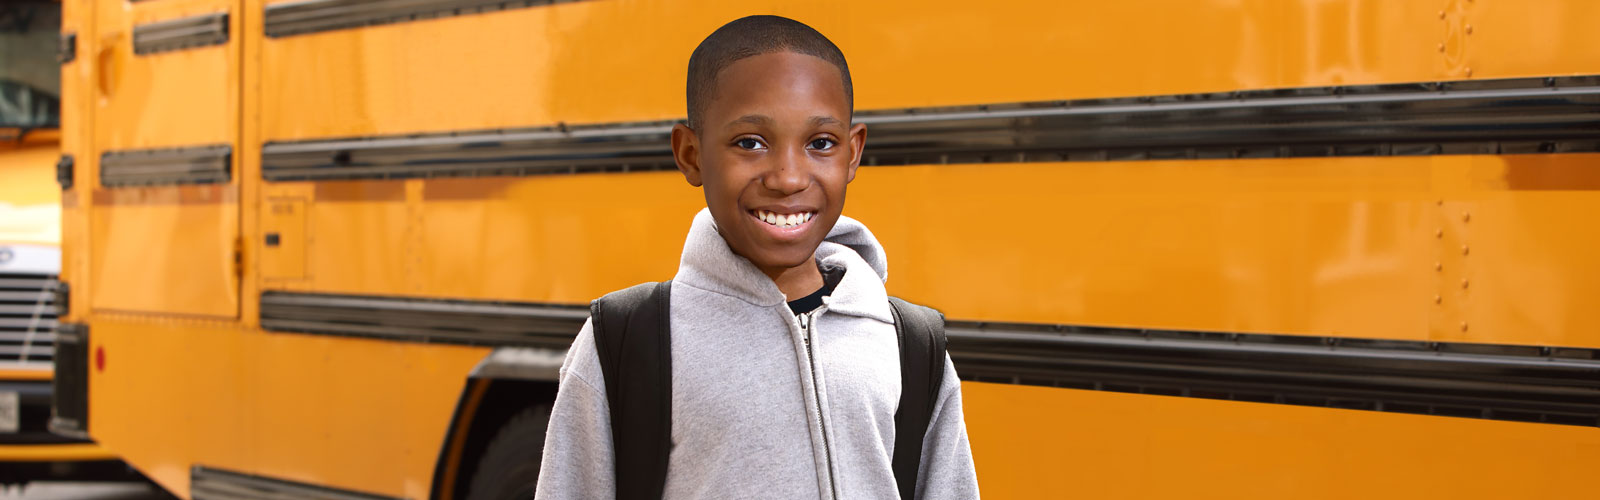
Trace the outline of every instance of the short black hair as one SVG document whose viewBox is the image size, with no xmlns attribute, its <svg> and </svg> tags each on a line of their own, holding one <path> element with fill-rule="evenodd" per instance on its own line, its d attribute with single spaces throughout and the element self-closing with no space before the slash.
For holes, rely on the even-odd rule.
<svg viewBox="0 0 1600 500">
<path fill-rule="evenodd" d="M 699 132 L 704 108 L 712 99 L 718 73 L 733 63 L 746 58 L 781 51 L 785 51 L 817 57 L 831 63 L 839 69 L 848 106 L 853 114 L 853 88 L 846 59 L 838 47 L 826 37 L 806 24 L 784 17 L 768 15 L 754 15 L 732 21 L 719 28 L 705 38 L 693 52 L 689 60 L 686 94 L 687 100 L 688 126 Z"/>
</svg>

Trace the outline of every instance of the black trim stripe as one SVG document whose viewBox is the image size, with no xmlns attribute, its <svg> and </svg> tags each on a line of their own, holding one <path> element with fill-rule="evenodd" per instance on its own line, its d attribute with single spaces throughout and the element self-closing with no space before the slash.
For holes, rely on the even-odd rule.
<svg viewBox="0 0 1600 500">
<path fill-rule="evenodd" d="M 542 6 L 579 1 L 575 0 L 309 0 L 266 5 L 264 10 L 265 32 L 268 37 L 279 37 L 394 23 L 520 8 Z"/>
<path fill-rule="evenodd" d="M 588 316 L 588 308 L 550 304 L 449 300 L 420 298 L 315 294 L 269 291 L 262 293 L 260 301 L 261 327 L 276 331 L 369 337 L 418 342 L 438 342 L 504 346 L 524 346 L 566 349 Z"/>
<path fill-rule="evenodd" d="M 347 179 L 378 179 L 449 176 L 517 175 L 561 174 L 566 173 L 674 169 L 675 164 L 666 146 L 672 122 L 572 128 L 564 127 L 495 132 L 484 132 L 338 140 L 269 143 L 263 146 L 263 177 L 271 181 Z"/>
<path fill-rule="evenodd" d="M 1380 340 L 1351 338 L 1199 332 L 1008 323 L 948 321 L 949 353 L 966 380 L 1148 394 L 1600 427 L 1600 349 Z M 567 348 L 587 317 L 586 306 L 274 292 L 262 294 L 262 327 L 270 330 L 415 341 Z"/>
<path fill-rule="evenodd" d="M 133 44 L 134 52 L 139 55 L 146 55 L 160 52 L 171 51 L 214 45 L 225 44 L 229 36 L 227 12 L 223 12 L 142 24 L 134 26 Z"/>
<path fill-rule="evenodd" d="M 308 499 L 331 500 L 388 500 L 398 498 L 287 480 L 196 465 L 191 470 L 191 495 L 194 500 L 295 500 Z"/>
<path fill-rule="evenodd" d="M 1583 76 L 1291 89 L 861 112 L 856 119 L 871 126 L 863 164 L 887 165 L 1008 162 L 1115 161 L 1179 159 L 1600 152 L 1600 76 Z M 674 168 L 668 144 L 672 122 L 633 123 L 267 143 L 263 149 L 263 177 L 271 181 L 647 171 Z"/>
<path fill-rule="evenodd" d="M 231 145 L 211 145 L 182 148 L 111 151 L 103 154 L 100 162 L 101 184 L 106 187 L 118 187 L 148 185 L 228 183 L 231 179 Z"/>
<path fill-rule="evenodd" d="M 1600 350 L 1507 345 L 1398 341 L 1349 338 L 1198 332 L 952 321 L 947 324 L 951 357 L 965 380 L 1284 404 L 1600 427 Z"/>
</svg>

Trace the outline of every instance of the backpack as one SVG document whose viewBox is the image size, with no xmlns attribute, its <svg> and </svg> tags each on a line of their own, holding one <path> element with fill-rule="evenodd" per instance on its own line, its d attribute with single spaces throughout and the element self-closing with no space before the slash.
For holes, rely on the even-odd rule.
<svg viewBox="0 0 1600 500">
<path fill-rule="evenodd" d="M 606 295 L 591 304 L 592 329 L 604 379 L 611 420 L 615 461 L 615 480 L 618 500 L 660 499 L 663 494 L 671 445 L 670 281 L 641 284 Z M 891 467 L 901 499 L 914 499 L 922 445 L 944 376 L 946 349 L 943 317 L 938 311 L 889 296 L 900 352 L 902 393 L 894 421 L 897 429 Z"/>
</svg>

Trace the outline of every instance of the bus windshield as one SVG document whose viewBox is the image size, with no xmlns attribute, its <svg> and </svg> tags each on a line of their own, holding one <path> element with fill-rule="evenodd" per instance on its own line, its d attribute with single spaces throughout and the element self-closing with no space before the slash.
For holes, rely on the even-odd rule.
<svg viewBox="0 0 1600 500">
<path fill-rule="evenodd" d="M 60 3 L 48 1 L 9 1 L 0 4 L 0 129 L 16 129 L 10 133 L 0 132 L 0 135 L 18 135 L 32 129 L 59 127 L 59 111 L 60 64 L 57 58 L 61 12 Z"/>
</svg>

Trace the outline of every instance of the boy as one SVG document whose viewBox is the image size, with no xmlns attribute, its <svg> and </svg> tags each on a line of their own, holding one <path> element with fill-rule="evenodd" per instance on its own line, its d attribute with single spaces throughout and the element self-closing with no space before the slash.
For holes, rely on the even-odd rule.
<svg viewBox="0 0 1600 500">
<path fill-rule="evenodd" d="M 751 16 L 731 22 L 708 36 L 690 56 L 687 93 L 688 122 L 672 129 L 672 146 L 679 169 L 691 185 L 703 188 L 707 207 L 694 218 L 675 279 L 670 284 L 670 443 L 663 498 L 898 498 L 892 464 L 901 381 L 896 326 L 883 284 L 887 266 L 883 250 L 863 224 L 842 216 L 847 184 L 853 179 L 865 144 L 866 126 L 852 123 L 853 97 L 848 67 L 840 50 L 823 35 L 799 22 L 775 16 Z M 562 368 L 558 396 L 552 410 L 537 491 L 537 498 L 613 498 L 617 492 L 610 412 L 591 318 L 575 341 Z M 918 499 L 977 498 L 977 486 L 962 414 L 959 382 L 948 356 L 924 439 L 914 493 Z"/>
</svg>

